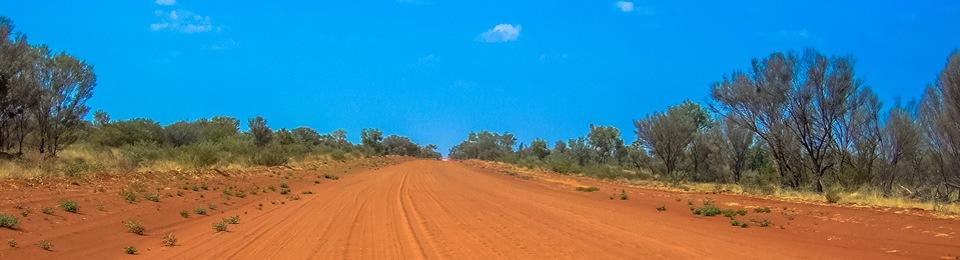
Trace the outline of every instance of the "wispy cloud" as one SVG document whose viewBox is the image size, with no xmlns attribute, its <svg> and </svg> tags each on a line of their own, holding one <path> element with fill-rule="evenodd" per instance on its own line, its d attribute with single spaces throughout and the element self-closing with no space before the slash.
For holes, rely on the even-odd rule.
<svg viewBox="0 0 960 260">
<path fill-rule="evenodd" d="M 623 12 L 633 12 L 634 10 L 634 4 L 633 2 L 625 1 L 617 1 L 615 4 L 618 9 Z"/>
<path fill-rule="evenodd" d="M 174 5 L 176 4 L 176 0 L 157 0 L 154 2 L 158 5 L 169 6 Z"/>
<path fill-rule="evenodd" d="M 197 33 L 209 32 L 215 29 L 209 16 L 202 16 L 186 10 L 174 10 L 168 11 L 158 10 L 154 13 L 161 20 L 150 25 L 150 29 L 153 31 L 160 31 L 167 30 L 190 34 Z"/>
<path fill-rule="evenodd" d="M 487 31 L 480 34 L 478 40 L 482 42 L 493 43 L 508 42 L 517 40 L 520 34 L 522 29 L 522 25 L 502 24 L 498 24 L 492 28 Z"/>
</svg>

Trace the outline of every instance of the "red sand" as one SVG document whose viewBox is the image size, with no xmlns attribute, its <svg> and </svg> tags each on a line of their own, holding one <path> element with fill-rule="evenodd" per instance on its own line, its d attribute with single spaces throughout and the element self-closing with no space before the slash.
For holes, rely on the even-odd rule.
<svg viewBox="0 0 960 260">
<path fill-rule="evenodd" d="M 210 182 L 211 191 L 185 191 L 183 198 L 173 195 L 185 181 L 170 181 L 171 189 L 160 192 L 167 195 L 159 203 L 143 201 L 128 205 L 114 190 L 93 193 L 93 187 L 77 186 L 47 190 L 39 188 L 3 188 L 0 212 L 19 215 L 18 205 L 31 209 L 18 230 L 0 229 L 0 240 L 15 239 L 19 244 L 18 249 L 0 245 L 0 259 L 114 259 L 131 257 L 157 259 L 512 259 L 647 259 L 651 258 L 770 259 L 820 258 L 843 259 L 885 259 L 890 258 L 955 259 L 960 253 L 960 221 L 867 209 L 775 201 L 741 196 L 682 193 L 632 188 L 578 178 L 559 177 L 549 182 L 539 178 L 520 178 L 458 162 L 416 160 L 385 167 L 356 165 L 351 169 L 335 168 L 319 171 L 295 171 L 289 180 L 282 179 L 288 173 L 219 178 Z M 749 213 L 736 219 L 750 223 L 750 228 L 733 227 L 724 216 L 702 217 L 691 214 L 688 201 L 699 207 L 704 199 L 712 199 L 720 208 L 749 209 Z M 41 207 L 53 207 L 61 198 L 75 199 L 82 207 L 79 215 L 56 209 L 54 216 L 41 213 Z M 279 186 L 281 181 L 289 181 L 292 191 L 288 196 L 277 192 L 250 194 L 252 187 Z M 229 232 L 215 233 L 211 224 L 231 215 L 240 215 L 240 224 L 229 226 Z M 138 220 L 148 229 L 143 236 L 127 233 L 122 221 Z M 560 182 L 585 183 L 600 187 L 598 192 L 582 193 Z M 230 185 L 248 192 L 246 198 L 224 197 L 221 192 Z M 175 247 L 161 247 L 161 239 L 168 233 L 175 233 L 179 241 Z M 193 210 L 215 202 L 217 210 L 208 210 L 209 216 L 194 216 Z M 54 243 L 53 251 L 42 251 L 35 243 L 45 239 Z M 323 172 L 337 173 L 342 179 L 314 181 Z M 609 199 L 611 194 L 617 194 L 624 188 L 630 200 Z M 123 254 L 127 245 L 140 249 L 137 257 Z M 752 207 L 770 207 L 772 213 L 754 213 Z M 750 219 L 772 221 L 770 227 L 760 227 Z M 178 215 L 181 210 L 191 211 L 188 219 Z M 668 209 L 662 213 L 655 210 L 662 205 Z"/>
</svg>

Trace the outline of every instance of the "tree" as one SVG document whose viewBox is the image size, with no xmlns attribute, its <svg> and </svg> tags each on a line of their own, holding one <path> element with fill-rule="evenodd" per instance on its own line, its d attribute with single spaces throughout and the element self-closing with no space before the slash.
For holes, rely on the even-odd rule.
<svg viewBox="0 0 960 260">
<path fill-rule="evenodd" d="M 476 159 L 485 160 L 508 161 L 514 160 L 513 149 L 516 139 L 511 133 L 496 133 L 485 131 L 480 132 L 473 132 L 469 133 L 468 138 L 459 144 L 452 147 L 449 154 L 450 158 L 457 159 Z"/>
<path fill-rule="evenodd" d="M 623 140 L 621 139 L 619 130 L 611 126 L 595 126 L 591 123 L 588 135 L 589 146 L 592 147 L 595 154 L 594 158 L 601 164 L 615 161 L 615 159 L 619 159 L 617 156 L 624 148 Z"/>
<path fill-rule="evenodd" d="M 384 155 L 384 149 L 382 144 L 383 138 L 383 134 L 380 130 L 376 129 L 365 129 L 367 128 L 361 130 L 361 146 L 365 148 L 367 152 L 373 155 Z"/>
<path fill-rule="evenodd" d="M 711 94 L 716 103 L 715 109 L 729 116 L 733 122 L 740 126 L 751 130 L 761 139 L 776 162 L 777 169 L 784 183 L 793 188 L 799 188 L 801 177 L 796 168 L 795 138 L 790 134 L 787 123 L 790 100 L 793 90 L 793 83 L 795 79 L 795 67 L 797 60 L 795 55 L 776 52 L 761 60 L 753 59 L 750 73 L 737 72 L 712 85 Z"/>
<path fill-rule="evenodd" d="M 742 172 L 744 171 L 749 151 L 754 142 L 754 133 L 736 123 L 733 119 L 727 116 L 721 125 L 722 135 L 722 139 L 725 146 L 727 161 L 733 178 L 733 182 L 740 183 Z"/>
<path fill-rule="evenodd" d="M 921 131 L 919 127 L 913 120 L 907 110 L 899 106 L 892 108 L 887 123 L 883 129 L 884 142 L 882 150 L 886 165 L 886 176 L 882 182 L 882 187 L 885 193 L 890 194 L 896 177 L 902 172 L 901 165 L 903 160 L 915 157 L 920 155 L 921 135 Z"/>
<path fill-rule="evenodd" d="M 248 120 L 248 125 L 249 129 L 254 138 L 254 142 L 257 147 L 263 147 L 267 145 L 271 140 L 273 136 L 273 131 L 269 128 L 265 119 L 261 116 L 257 116 Z"/>
<path fill-rule="evenodd" d="M 395 135 L 389 135 L 383 140 L 382 144 L 385 154 L 389 155 L 410 156 L 414 157 L 419 155 L 421 151 L 421 148 L 410 140 L 409 138 Z"/>
<path fill-rule="evenodd" d="M 58 150 L 72 141 L 70 134 L 80 125 L 82 118 L 89 110 L 85 103 L 92 97 L 94 87 L 96 83 L 96 78 L 92 66 L 66 53 L 61 53 L 54 56 L 48 61 L 49 81 L 42 85 L 40 105 L 45 114 L 39 115 L 45 119 L 38 123 L 39 127 L 44 129 L 44 135 L 40 137 L 40 153 L 45 152 L 44 145 L 49 145 L 46 151 L 50 151 L 50 155 L 55 157 Z"/>
<path fill-rule="evenodd" d="M 700 115 L 706 112 L 693 112 L 703 110 L 691 108 L 698 105 L 691 102 L 686 102 L 680 105 L 669 108 L 665 113 L 659 112 L 634 122 L 638 139 L 646 149 L 650 151 L 663 162 L 665 169 L 664 173 L 672 175 L 676 170 L 687 149 L 702 126 L 707 124 Z"/>
<path fill-rule="evenodd" d="M 593 150 L 585 137 L 577 137 L 579 138 L 570 139 L 568 142 L 568 148 L 573 158 L 577 161 L 579 166 L 584 166 L 591 162 L 593 155 Z"/>
<path fill-rule="evenodd" d="M 547 146 L 546 141 L 538 138 L 531 142 L 530 146 L 525 149 L 527 150 L 523 152 L 528 156 L 532 156 L 540 160 L 542 160 L 550 154 L 550 150 Z"/>
<path fill-rule="evenodd" d="M 321 145 L 321 135 L 315 130 L 311 128 L 307 127 L 299 127 L 292 130 L 291 133 L 296 143 L 306 144 L 311 145 Z"/>
<path fill-rule="evenodd" d="M 950 55 L 944 68 L 934 86 L 927 89 L 921 102 L 920 109 L 920 119 L 928 144 L 937 162 L 937 171 L 941 177 L 943 184 L 956 190 L 960 193 L 960 51 L 955 50 Z"/>
</svg>

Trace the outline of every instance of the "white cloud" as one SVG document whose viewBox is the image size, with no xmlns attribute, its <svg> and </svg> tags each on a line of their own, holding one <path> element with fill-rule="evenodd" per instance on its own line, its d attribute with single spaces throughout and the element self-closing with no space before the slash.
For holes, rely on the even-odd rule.
<svg viewBox="0 0 960 260">
<path fill-rule="evenodd" d="M 522 28 L 519 24 L 515 26 L 511 24 L 498 24 L 489 30 L 480 34 L 479 37 L 479 41 L 490 43 L 506 42 L 515 41 L 519 36 Z"/>
<path fill-rule="evenodd" d="M 160 20 L 159 22 L 150 25 L 150 30 L 155 31 L 167 30 L 191 34 L 196 33 L 208 32 L 212 31 L 214 27 L 209 16 L 203 16 L 184 10 L 174 10 L 167 12 L 158 9 L 155 13 Z"/>
<path fill-rule="evenodd" d="M 175 5 L 176 4 L 176 0 L 157 0 L 154 2 L 158 5 L 162 5 L 167 6 Z"/>
<path fill-rule="evenodd" d="M 618 9 L 623 12 L 633 12 L 635 8 L 633 2 L 625 1 L 617 1 L 615 4 Z"/>
</svg>

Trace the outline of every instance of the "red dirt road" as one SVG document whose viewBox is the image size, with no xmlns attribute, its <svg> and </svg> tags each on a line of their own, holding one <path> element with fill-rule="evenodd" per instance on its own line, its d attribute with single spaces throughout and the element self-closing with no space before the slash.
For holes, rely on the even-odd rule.
<svg viewBox="0 0 960 260">
<path fill-rule="evenodd" d="M 64 243 L 60 250 L 45 252 L 23 240 L 19 248 L 0 248 L 0 258 L 88 258 L 111 259 L 134 258 L 167 259 L 596 259 L 795 259 L 799 258 L 826 259 L 955 259 L 960 253 L 960 221 L 873 210 L 772 201 L 739 196 L 678 193 L 624 187 L 582 179 L 556 177 L 563 182 L 576 182 L 600 187 L 601 191 L 590 193 L 575 192 L 572 186 L 535 178 L 521 178 L 456 162 L 417 160 L 377 169 L 361 170 L 342 175 L 340 180 L 315 184 L 310 180 L 291 182 L 293 193 L 300 197 L 297 201 L 274 193 L 236 202 L 221 214 L 181 219 L 176 212 L 193 204 L 176 201 L 169 202 L 171 206 L 158 206 L 157 211 L 132 210 L 124 215 L 143 217 L 148 230 L 146 237 L 125 233 L 120 223 L 124 216 L 88 220 L 82 224 L 56 227 L 53 243 Z M 749 228 L 732 227 L 724 216 L 700 217 L 690 213 L 688 201 L 698 207 L 703 199 L 710 199 L 722 208 L 739 209 L 760 206 L 771 207 L 772 213 L 756 213 L 752 210 L 737 219 L 752 223 Z M 228 215 L 241 215 L 240 224 L 230 226 L 227 233 L 216 233 L 210 225 Z M 180 240 L 176 247 L 160 247 L 160 239 L 168 232 L 175 232 Z M 138 256 L 123 255 L 125 241 L 141 250 Z M 611 194 L 618 194 L 624 188 L 629 200 L 610 199 Z M 751 219 L 772 221 L 770 227 L 758 227 Z M 0 240 L 12 235 L 12 231 L 0 230 Z M 38 238 L 43 237 L 28 231 L 23 237 Z M 657 212 L 658 206 L 666 206 L 667 211 Z"/>
</svg>

